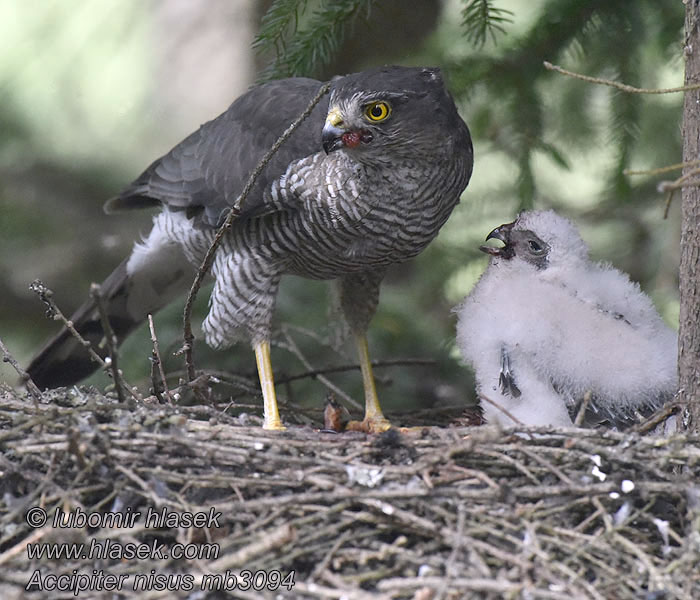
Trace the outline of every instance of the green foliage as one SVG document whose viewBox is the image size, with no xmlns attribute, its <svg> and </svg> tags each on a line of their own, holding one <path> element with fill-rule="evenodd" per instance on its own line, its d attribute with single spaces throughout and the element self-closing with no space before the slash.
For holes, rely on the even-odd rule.
<svg viewBox="0 0 700 600">
<path fill-rule="evenodd" d="M 308 0 L 276 0 L 263 18 L 261 29 L 253 45 L 260 51 L 275 50 L 275 58 L 261 74 L 260 80 L 267 80 L 290 76 L 313 76 L 335 56 L 346 36 L 359 17 L 369 18 L 371 6 L 379 0 L 323 0 L 308 18 L 303 19 Z"/>
<path fill-rule="evenodd" d="M 497 34 L 506 32 L 505 25 L 512 22 L 513 11 L 508 10 L 496 7 L 488 0 L 467 0 L 466 5 L 462 10 L 462 24 L 466 38 L 477 48 L 483 47 L 489 35 L 494 43 L 497 41 Z"/>
<path fill-rule="evenodd" d="M 308 0 L 275 0 L 262 18 L 259 31 L 253 43 L 253 47 L 262 51 L 274 47 L 277 60 L 286 51 L 286 35 L 297 30 L 299 26 L 299 15 L 305 11 Z"/>
<path fill-rule="evenodd" d="M 479 101 L 487 103 L 491 118 L 488 124 L 492 141 L 515 162 L 520 172 L 514 186 L 521 208 L 530 208 L 539 194 L 537 176 L 532 171 L 532 162 L 536 154 L 544 151 L 560 168 L 571 164 L 570 151 L 589 143 L 592 123 L 599 120 L 598 105 L 587 101 L 600 92 L 583 82 L 562 82 L 560 75 L 545 71 L 543 61 L 564 62 L 568 67 L 591 75 L 616 79 L 632 85 L 640 85 L 644 76 L 645 86 L 653 87 L 655 74 L 650 68 L 641 73 L 641 66 L 655 60 L 658 67 L 668 58 L 659 52 L 652 57 L 649 51 L 651 44 L 666 54 L 670 46 L 679 42 L 684 10 L 680 3 L 654 0 L 593 0 L 583 3 L 577 0 L 548 0 L 542 4 L 532 25 L 522 33 L 506 36 L 498 46 L 455 59 L 445 51 L 442 59 L 456 92 L 471 98 L 477 90 L 484 89 Z M 608 90 L 607 142 L 616 149 L 607 174 L 607 192 L 619 202 L 631 202 L 634 196 L 634 188 L 622 173 L 630 166 L 638 146 L 639 133 L 634 124 L 638 122 L 644 100 L 638 96 Z M 473 32 L 487 31 L 489 19 L 484 2 L 472 1 L 468 6 L 470 40 L 480 49 L 484 39 Z M 549 94 L 560 94 L 561 103 L 554 98 Z"/>
</svg>

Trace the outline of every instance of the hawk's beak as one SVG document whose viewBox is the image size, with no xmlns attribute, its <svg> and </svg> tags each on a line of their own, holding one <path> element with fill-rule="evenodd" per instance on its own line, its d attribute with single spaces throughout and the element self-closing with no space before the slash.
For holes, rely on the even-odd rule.
<svg viewBox="0 0 700 600">
<path fill-rule="evenodd" d="M 334 107 L 329 110 L 325 124 L 322 131 L 322 143 L 324 151 L 328 154 L 344 146 L 342 137 L 347 131 L 342 128 L 343 124 L 343 119 L 339 109 Z"/>
<path fill-rule="evenodd" d="M 492 239 L 496 239 L 503 242 L 504 246 L 500 247 L 489 246 L 483 245 L 479 247 L 480 250 L 493 256 L 507 258 L 511 258 L 513 254 L 513 250 L 511 246 L 510 234 L 515 222 L 504 224 L 492 230 L 487 236 L 485 241 Z"/>
</svg>

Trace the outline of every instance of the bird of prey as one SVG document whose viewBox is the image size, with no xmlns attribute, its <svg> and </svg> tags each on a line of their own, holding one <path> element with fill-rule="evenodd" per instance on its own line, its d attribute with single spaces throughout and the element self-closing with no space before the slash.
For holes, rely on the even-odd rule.
<svg viewBox="0 0 700 600">
<path fill-rule="evenodd" d="M 588 249 L 572 222 L 551 211 L 521 213 L 515 221 L 496 228 L 485 238 L 500 240 L 504 246 L 482 246 L 481 250 L 491 255 L 489 266 L 462 305 L 458 307 L 457 342 L 464 358 L 475 369 L 478 393 L 484 398 L 482 405 L 487 421 L 510 425 L 516 420 L 529 425 L 571 426 L 574 407 L 590 392 L 589 422 L 595 419 L 620 428 L 633 421 L 636 414 L 658 407 L 677 391 L 677 336 L 662 320 L 651 301 L 627 275 L 607 264 L 591 262 Z"/>
<path fill-rule="evenodd" d="M 211 269 L 215 280 L 203 329 L 208 344 L 221 350 L 242 339 L 250 342 L 255 352 L 264 404 L 264 428 L 284 429 L 278 411 L 270 359 L 271 320 L 281 276 L 289 274 L 335 282 L 339 293 L 340 307 L 356 340 L 364 385 L 366 410 L 362 426 L 370 432 L 389 428 L 377 399 L 365 333 L 377 306 L 380 284 L 388 267 L 416 256 L 430 243 L 450 215 L 472 175 L 473 153 L 469 130 L 457 110 L 438 69 L 389 66 L 333 78 L 329 96 L 318 105 L 268 163 L 216 253 Z M 107 212 L 160 206 L 151 232 L 102 285 L 111 322 L 120 341 L 148 316 L 188 289 L 218 226 L 240 195 L 250 173 L 291 122 L 300 115 L 323 84 L 308 78 L 290 78 L 257 85 L 236 100 L 222 115 L 204 125 L 147 168 L 142 175 L 106 205 Z M 72 384 L 95 370 L 87 354 L 65 330 L 44 348 L 27 370 L 40 388 Z M 77 328 L 96 348 L 104 335 L 94 303 L 88 301 L 72 318 Z"/>
</svg>

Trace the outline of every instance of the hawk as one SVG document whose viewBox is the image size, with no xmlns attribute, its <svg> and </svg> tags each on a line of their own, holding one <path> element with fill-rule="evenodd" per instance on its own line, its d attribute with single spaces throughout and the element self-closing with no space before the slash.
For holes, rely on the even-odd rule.
<svg viewBox="0 0 700 600">
<path fill-rule="evenodd" d="M 591 262 L 588 249 L 573 223 L 552 211 L 522 212 L 515 221 L 494 229 L 486 238 L 500 240 L 504 246 L 481 246 L 492 257 L 489 266 L 463 304 L 458 309 L 457 341 L 465 360 L 475 368 L 478 392 L 498 404 L 482 403 L 487 421 L 513 426 L 511 416 L 528 425 L 571 426 L 577 403 L 590 391 L 592 398 L 588 413 L 589 423 L 604 423 L 621 428 L 638 420 L 638 415 L 659 407 L 677 391 L 677 336 L 662 320 L 648 296 L 626 275 L 608 264 Z"/>
<path fill-rule="evenodd" d="M 271 320 L 281 277 L 288 274 L 330 281 L 338 288 L 341 310 L 356 340 L 365 392 L 365 416 L 361 426 L 368 431 L 382 431 L 390 426 L 378 403 L 365 334 L 377 306 L 380 284 L 388 267 L 414 257 L 428 245 L 451 214 L 472 174 L 473 153 L 469 129 L 460 116 L 438 69 L 389 66 L 333 78 L 329 93 L 269 161 L 215 254 L 211 270 L 215 280 L 203 329 L 208 345 L 223 350 L 241 339 L 250 342 L 255 352 L 264 404 L 264 428 L 283 429 L 278 410 L 270 358 Z M 102 285 L 111 322 L 119 341 L 153 313 L 187 290 L 221 222 L 238 199 L 249 176 L 266 152 L 323 86 L 321 82 L 305 78 L 288 78 L 255 86 L 239 98 L 220 116 L 204 125 L 147 168 L 133 183 L 105 205 L 108 212 L 159 206 L 151 232 Z M 95 370 L 83 348 L 63 330 L 31 363 L 27 371 L 40 388 L 72 384 Z M 97 346 L 104 335 L 93 302 L 87 302 L 72 319 L 77 329 Z"/>
</svg>

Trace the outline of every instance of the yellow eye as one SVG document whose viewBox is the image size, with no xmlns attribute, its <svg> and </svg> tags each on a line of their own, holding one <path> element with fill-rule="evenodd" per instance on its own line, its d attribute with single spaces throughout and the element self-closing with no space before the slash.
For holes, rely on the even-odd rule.
<svg viewBox="0 0 700 600">
<path fill-rule="evenodd" d="M 375 122 L 380 122 L 388 118 L 391 112 L 391 107 L 387 102 L 381 101 L 377 101 L 369 104 L 365 107 L 364 113 L 368 120 Z"/>
</svg>

